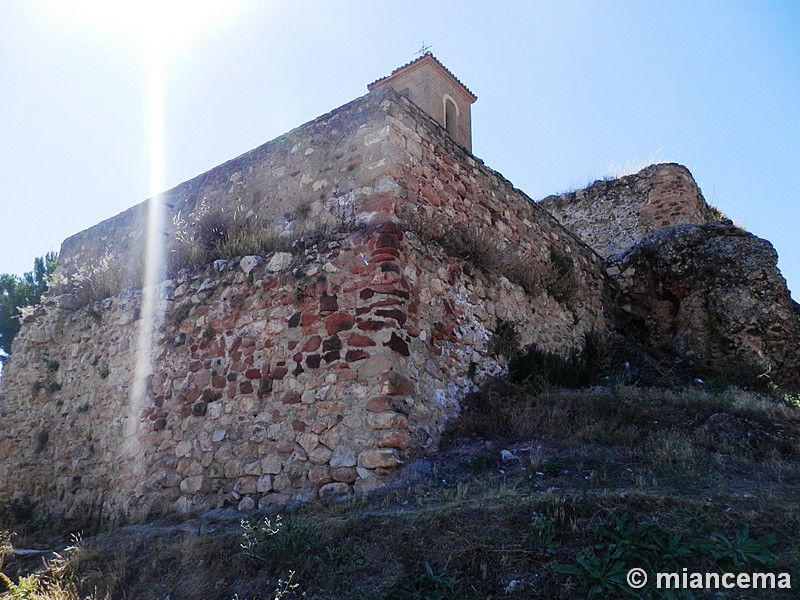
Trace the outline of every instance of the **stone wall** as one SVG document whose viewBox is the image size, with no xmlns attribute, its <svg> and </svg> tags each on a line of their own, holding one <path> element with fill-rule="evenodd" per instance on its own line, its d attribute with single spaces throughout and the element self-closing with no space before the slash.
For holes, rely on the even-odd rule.
<svg viewBox="0 0 800 600">
<path fill-rule="evenodd" d="M 77 510 L 103 499 L 107 510 L 138 514 L 167 509 L 190 510 L 229 504 L 245 509 L 298 499 L 354 494 L 383 486 L 402 465 L 424 450 L 435 448 L 446 422 L 459 412 L 459 400 L 487 375 L 502 370 L 488 343 L 499 319 L 516 321 L 521 340 L 555 350 L 569 346 L 577 332 L 603 328 L 603 314 L 561 306 L 543 294 L 533 298 L 503 278 L 464 268 L 466 264 L 389 222 L 288 254 L 221 261 L 180 275 L 160 289 L 162 307 L 153 372 L 147 378 L 143 397 L 136 397 L 133 378 L 141 294 L 131 290 L 81 311 L 67 312 L 52 301 L 27 321 L 4 374 L 0 444 L 0 500 L 30 496 L 57 510 Z"/>
<path fill-rule="evenodd" d="M 269 180 L 276 200 L 250 208 L 273 216 L 308 201 L 318 210 L 344 195 L 353 208 L 357 228 L 324 239 L 304 238 L 288 253 L 240 257 L 184 271 L 161 286 L 152 371 L 143 382 L 134 380 L 135 364 L 145 350 L 137 348 L 142 291 L 129 290 L 76 311 L 52 299 L 26 320 L 5 369 L 0 404 L 0 501 L 28 497 L 54 510 L 71 511 L 103 501 L 109 511 L 143 515 L 154 510 L 189 510 L 229 504 L 245 509 L 312 497 L 345 496 L 383 487 L 417 454 L 435 448 L 446 423 L 458 414 L 460 399 L 488 376 L 503 372 L 503 358 L 492 351 L 491 339 L 500 321 L 514 322 L 519 342 L 563 354 L 581 345 L 587 332 L 605 333 L 605 279 L 599 257 L 498 174 L 464 151 L 427 115 L 390 89 L 354 102 L 295 132 L 290 143 L 272 143 L 170 192 L 177 208 L 242 199 L 237 189 Z M 431 238 L 454 230 L 478 231 L 505 253 L 545 268 L 554 252 L 567 257 L 572 268 L 569 293 L 556 299 L 546 288 L 522 290 L 498 269 L 478 268 L 470 256 L 451 255 Z M 131 217 L 141 206 L 65 242 L 66 257 L 74 264 L 100 252 L 120 253 L 138 234 Z M 315 155 L 328 157 L 307 172 L 290 170 L 285 161 L 311 161 Z M 334 130 L 330 147 L 313 137 L 328 127 Z"/>
<path fill-rule="evenodd" d="M 633 246 L 650 233 L 682 223 L 702 224 L 714 221 L 716 217 L 705 201 L 690 172 L 683 166 L 671 163 L 648 166 L 635 174 L 611 180 L 599 181 L 584 189 L 557 196 L 548 196 L 538 203 L 557 218 L 562 225 L 575 233 L 604 258 L 623 251 Z"/>
<path fill-rule="evenodd" d="M 303 210 L 311 220 L 335 224 L 339 213 L 353 214 L 358 203 L 390 184 L 399 175 L 387 149 L 385 97 L 392 95 L 390 91 L 363 96 L 286 134 L 188 181 L 160 195 L 166 211 L 166 224 L 172 237 L 175 232 L 175 220 L 192 224 L 201 210 L 238 212 L 238 218 L 255 219 L 274 224 L 290 238 L 299 221 L 298 212 Z M 108 255 L 122 264 L 131 264 L 142 251 L 149 200 L 65 240 L 60 251 L 59 268 L 67 276 L 81 266 Z"/>
</svg>

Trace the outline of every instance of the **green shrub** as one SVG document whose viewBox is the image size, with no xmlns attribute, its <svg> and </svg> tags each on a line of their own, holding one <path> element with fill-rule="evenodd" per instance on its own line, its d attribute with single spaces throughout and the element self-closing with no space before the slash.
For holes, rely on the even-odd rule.
<svg viewBox="0 0 800 600">
<path fill-rule="evenodd" d="M 506 321 L 498 318 L 493 335 L 489 342 L 489 353 L 496 356 L 501 355 L 507 358 L 512 358 L 517 356 L 520 351 L 520 344 L 514 321 Z"/>
<path fill-rule="evenodd" d="M 244 541 L 240 544 L 247 555 L 265 564 L 273 575 L 282 575 L 293 570 L 302 576 L 312 570 L 320 543 L 320 536 L 310 523 L 298 516 L 292 516 L 284 519 L 280 514 L 272 519 L 266 517 L 254 524 L 247 520 L 241 520 Z"/>
<path fill-rule="evenodd" d="M 462 597 L 459 584 L 456 579 L 441 573 L 435 572 L 430 564 L 426 562 L 422 573 L 403 581 L 386 596 L 387 600 L 456 600 Z"/>
<path fill-rule="evenodd" d="M 551 249 L 550 254 L 550 268 L 545 286 L 549 295 L 558 302 L 570 306 L 574 299 L 577 290 L 578 282 L 573 260 L 570 256 L 561 253 Z"/>
<path fill-rule="evenodd" d="M 589 386 L 597 376 L 605 353 L 599 338 L 593 334 L 586 334 L 583 346 L 580 350 L 574 350 L 566 357 L 530 346 L 525 352 L 514 357 L 509 364 L 509 381 L 537 390 L 552 386 L 578 388 Z"/>
</svg>

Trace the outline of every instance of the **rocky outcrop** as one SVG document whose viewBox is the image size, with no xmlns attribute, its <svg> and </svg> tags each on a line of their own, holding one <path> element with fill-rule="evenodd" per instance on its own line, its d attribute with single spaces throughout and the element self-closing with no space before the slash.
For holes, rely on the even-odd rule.
<svg viewBox="0 0 800 600">
<path fill-rule="evenodd" d="M 786 283 L 777 267 L 777 254 L 771 244 L 725 221 L 701 225 L 682 224 L 651 234 L 627 252 L 610 258 L 607 263 L 607 272 L 616 282 L 618 290 L 614 300 L 617 328 L 628 339 L 687 361 L 690 365 L 730 376 L 748 378 L 761 375 L 781 384 L 800 386 L 800 306 L 791 299 Z"/>
</svg>

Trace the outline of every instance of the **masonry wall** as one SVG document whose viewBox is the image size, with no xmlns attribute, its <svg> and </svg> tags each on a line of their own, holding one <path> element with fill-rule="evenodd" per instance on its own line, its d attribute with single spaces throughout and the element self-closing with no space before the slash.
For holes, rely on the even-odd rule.
<svg viewBox="0 0 800 600">
<path fill-rule="evenodd" d="M 419 453 L 435 448 L 447 421 L 459 412 L 459 400 L 489 374 L 501 371 L 501 358 L 491 354 L 489 342 L 498 319 L 516 320 L 523 340 L 563 348 L 574 335 L 574 312 L 542 296 L 534 299 L 504 279 L 464 269 L 464 262 L 423 246 L 392 223 L 305 250 L 300 254 L 223 261 L 182 275 L 161 288 L 163 319 L 158 331 L 155 368 L 145 382 L 143 397 L 132 396 L 140 294 L 131 291 L 95 304 L 91 309 L 67 313 L 53 302 L 27 323 L 4 377 L 0 442 L 0 500 L 32 497 L 55 510 L 76 511 L 102 500 L 111 512 L 144 515 L 153 511 L 200 509 L 229 504 L 245 510 L 296 499 L 349 495 L 382 487 Z M 578 313 L 585 330 L 602 326 L 602 314 Z"/>
<path fill-rule="evenodd" d="M 593 252 L 504 179 L 470 155 L 412 103 L 388 90 L 343 107 L 344 113 L 361 115 L 353 122 L 334 112 L 326 117 L 328 123 L 351 122 L 345 154 L 313 145 L 313 139 L 295 138 L 283 158 L 328 155 L 332 161 L 309 178 L 288 171 L 270 183 L 294 202 L 324 203 L 334 196 L 311 183 L 326 173 L 345 190 L 357 211 L 357 228 L 326 239 L 307 239 L 290 253 L 240 257 L 185 271 L 161 286 L 152 371 L 144 381 L 134 381 L 135 363 L 145 350 L 137 348 L 141 291 L 129 290 L 80 310 L 69 310 L 55 297 L 34 313 L 23 326 L 5 370 L 0 405 L 0 501 L 25 497 L 57 511 L 73 512 L 102 501 L 109 511 L 142 516 L 152 511 L 201 509 L 228 504 L 244 510 L 299 499 L 352 495 L 389 485 L 417 455 L 435 449 L 446 424 L 459 413 L 461 399 L 489 376 L 503 372 L 504 359 L 493 352 L 490 341 L 500 321 L 514 321 L 520 343 L 562 353 L 581 345 L 587 332 L 605 332 L 603 265 Z M 497 271 L 477 268 L 468 257 L 451 255 L 419 229 L 441 226 L 446 230 L 470 225 L 504 246 L 505 251 L 544 265 L 554 251 L 571 256 L 575 281 L 568 298 L 555 299 L 546 289 L 525 291 Z M 136 237 L 126 215 L 64 243 L 72 264 L 99 250 L 118 252 L 125 246 L 108 241 Z M 205 177 L 184 188 L 186 202 L 201 197 L 190 190 L 218 190 L 217 202 L 231 197 L 234 175 L 260 172 L 228 163 Z M 275 205 L 266 203 L 263 214 L 274 214 Z"/>
<path fill-rule="evenodd" d="M 200 212 L 224 210 L 229 214 L 237 213 L 237 217 L 276 225 L 288 238 L 293 238 L 299 222 L 298 209 L 306 211 L 310 220 L 333 224 L 344 214 L 351 217 L 357 204 L 397 178 L 397 168 L 387 157 L 384 106 L 386 93 L 375 93 L 361 97 L 286 134 L 161 194 L 166 213 L 166 224 L 169 238 L 175 235 L 175 221 L 192 225 Z M 59 269 L 66 275 L 107 255 L 114 262 L 124 265 L 136 264 L 144 246 L 149 200 L 65 240 L 60 250 Z"/>
<path fill-rule="evenodd" d="M 598 181 L 584 189 L 557 196 L 548 196 L 540 201 L 539 205 L 547 210 L 564 226 L 575 233 L 604 258 L 621 252 L 633 246 L 649 234 L 681 223 L 704 224 L 716 219 L 688 169 L 678 164 L 667 163 L 648 166 L 635 174 L 612 180 Z"/>
</svg>

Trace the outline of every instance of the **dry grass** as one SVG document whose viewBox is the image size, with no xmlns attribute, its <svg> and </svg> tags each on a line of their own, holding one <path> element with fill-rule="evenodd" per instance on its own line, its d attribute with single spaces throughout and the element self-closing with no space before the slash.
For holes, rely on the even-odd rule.
<svg viewBox="0 0 800 600">
<path fill-rule="evenodd" d="M 449 225 L 417 212 L 408 211 L 403 215 L 407 229 L 413 232 L 424 243 L 436 242 L 450 255 L 461 259 L 488 274 L 500 275 L 523 288 L 527 294 L 536 297 L 545 292 L 556 301 L 569 306 L 577 295 L 579 283 L 571 258 L 553 249 L 548 260 L 543 261 L 513 249 L 493 232 L 476 224 Z"/>
<path fill-rule="evenodd" d="M 231 212 L 213 211 L 201 206 L 191 224 L 178 215 L 173 220 L 172 233 L 166 251 L 165 270 L 168 277 L 175 277 L 180 270 L 206 264 L 218 259 L 227 259 L 248 255 L 265 255 L 279 251 L 290 251 L 297 240 L 311 238 L 318 240 L 329 238 L 344 228 L 349 231 L 354 226 L 349 220 L 349 213 L 340 215 L 337 224 L 315 222 L 310 217 L 310 205 L 300 205 L 290 226 L 282 228 L 255 215 L 245 216 L 241 207 Z M 127 288 L 141 288 L 144 280 L 144 260 L 141 252 L 134 252 L 122 259 L 106 254 L 97 261 L 87 262 L 66 278 L 57 272 L 50 285 L 51 294 L 73 294 L 77 305 L 86 306 L 114 295 Z"/>
<path fill-rule="evenodd" d="M 139 253 L 134 252 L 132 256 L 125 257 L 125 262 L 106 253 L 98 260 L 85 263 L 75 271 L 67 278 L 57 272 L 50 283 L 50 295 L 69 294 L 74 295 L 78 305 L 87 306 L 95 302 L 109 297 L 127 288 L 141 288 L 144 280 L 144 260 Z"/>
<path fill-rule="evenodd" d="M 551 390 L 534 396 L 507 382 L 499 382 L 471 399 L 456 428 L 463 437 L 450 437 L 432 465 L 430 477 L 388 493 L 341 503 L 309 505 L 281 510 L 282 525 L 270 536 L 258 525 L 261 516 L 250 517 L 255 543 L 242 548 L 246 539 L 236 517 L 206 516 L 113 530 L 76 544 L 81 550 L 66 554 L 60 568 L 36 575 L 42 582 L 59 582 L 60 591 L 36 600 L 92 598 L 268 600 L 293 571 L 297 587 L 286 599 L 305 593 L 307 600 L 449 597 L 471 599 L 540 597 L 561 600 L 585 596 L 584 580 L 554 572 L 552 564 L 576 564 L 576 558 L 588 549 L 607 548 L 611 536 L 621 536 L 625 543 L 637 543 L 638 535 L 669 535 L 691 554 L 693 569 L 727 571 L 734 566 L 710 551 L 717 531 L 731 539 L 746 523 L 753 545 L 775 535 L 766 571 L 797 571 L 800 566 L 800 410 L 778 398 L 732 390 L 718 395 L 697 389 L 673 390 L 624 387 L 602 390 Z M 724 455 L 697 431 L 712 415 L 725 414 L 784 438 L 790 447 L 767 454 L 740 443 Z M 14 580 L 30 571 L 12 563 L 3 568 Z M 506 463 L 499 457 L 502 449 L 508 449 L 518 458 Z M 780 599 L 782 595 L 761 589 L 759 597 Z M 758 571 L 756 563 L 744 563 L 740 568 Z M 413 595 L 413 590 L 425 588 L 430 595 Z M 700 591 L 698 599 L 715 597 Z"/>
</svg>

